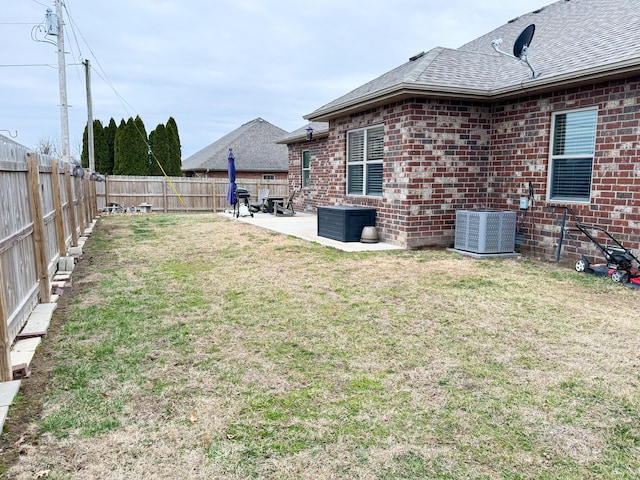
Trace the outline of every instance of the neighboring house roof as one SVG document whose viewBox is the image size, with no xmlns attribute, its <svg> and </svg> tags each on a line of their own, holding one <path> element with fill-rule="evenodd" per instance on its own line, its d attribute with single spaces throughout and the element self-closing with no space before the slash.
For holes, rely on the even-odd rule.
<svg viewBox="0 0 640 480">
<path fill-rule="evenodd" d="M 329 133 L 329 126 L 328 122 L 310 122 L 310 123 L 286 135 L 276 142 L 280 144 L 289 144 L 307 141 L 307 129 L 310 128 L 313 130 L 312 135 L 313 140 L 327 137 Z"/>
<path fill-rule="evenodd" d="M 429 96 L 443 98 L 464 98 L 482 101 L 490 101 L 512 97 L 523 92 L 537 93 L 572 84 L 596 81 L 640 72 L 640 43 L 637 38 L 640 27 L 640 0 L 560 0 L 548 6 L 521 16 L 457 49 L 439 47 L 415 56 L 408 62 L 303 117 L 312 120 L 327 120 L 357 110 L 416 96 Z M 540 75 L 535 79 L 526 64 L 499 54 L 492 47 L 492 41 L 502 37 L 501 50 L 511 53 L 516 39 L 528 24 L 535 24 L 535 34 L 530 46 L 529 62 Z"/>
<path fill-rule="evenodd" d="M 256 118 L 221 138 L 198 152 L 182 161 L 182 171 L 227 171 L 229 147 L 233 149 L 237 171 L 284 172 L 288 171 L 288 147 L 275 143 L 288 132 L 260 118 Z"/>
</svg>

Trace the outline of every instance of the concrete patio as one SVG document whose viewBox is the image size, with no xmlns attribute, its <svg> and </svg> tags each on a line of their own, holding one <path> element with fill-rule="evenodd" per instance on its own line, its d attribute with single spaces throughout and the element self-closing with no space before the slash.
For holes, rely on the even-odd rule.
<svg viewBox="0 0 640 480">
<path fill-rule="evenodd" d="M 238 218 L 233 216 L 230 209 L 220 215 L 234 221 L 239 221 L 257 226 L 275 232 L 296 237 L 348 252 L 369 251 L 401 250 L 401 247 L 383 242 L 373 243 L 349 242 L 342 242 L 317 235 L 317 215 L 303 212 L 298 212 L 292 216 L 275 216 L 272 214 L 259 212 L 252 214 L 255 216 L 242 216 Z"/>
</svg>

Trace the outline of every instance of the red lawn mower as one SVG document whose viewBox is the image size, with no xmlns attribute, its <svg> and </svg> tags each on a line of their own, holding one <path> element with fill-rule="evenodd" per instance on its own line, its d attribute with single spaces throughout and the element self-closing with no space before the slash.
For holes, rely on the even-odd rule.
<svg viewBox="0 0 640 480">
<path fill-rule="evenodd" d="M 607 275 L 615 282 L 626 284 L 635 288 L 640 288 L 640 260 L 633 254 L 631 250 L 625 247 L 607 231 L 603 227 L 576 222 L 576 228 L 591 240 L 601 253 L 605 261 L 604 263 L 591 263 L 588 257 L 582 252 L 580 252 L 582 256 L 575 264 L 575 270 L 580 272 L 592 273 L 603 276 Z M 598 232 L 602 233 L 612 245 L 603 245 L 596 238 Z"/>
</svg>

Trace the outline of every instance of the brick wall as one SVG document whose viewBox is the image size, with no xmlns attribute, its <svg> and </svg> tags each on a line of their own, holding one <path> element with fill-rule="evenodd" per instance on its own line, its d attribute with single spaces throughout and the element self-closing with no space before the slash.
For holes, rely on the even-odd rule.
<svg viewBox="0 0 640 480">
<path fill-rule="evenodd" d="M 330 122 L 329 138 L 291 145 L 289 151 L 290 181 L 300 186 L 302 150 L 309 149 L 311 157 L 311 186 L 303 190 L 296 204 L 314 209 L 318 206 L 340 204 L 376 207 L 376 223 L 381 237 L 386 241 L 410 248 L 453 244 L 455 210 L 459 208 L 477 208 L 486 205 L 486 184 L 490 134 L 490 107 L 457 102 L 422 100 L 411 100 L 385 106 Z M 384 193 L 382 198 L 346 195 L 346 131 L 378 124 L 385 124 L 385 165 L 383 182 Z"/>
<path fill-rule="evenodd" d="M 602 226 L 629 248 L 638 248 L 640 240 L 640 109 L 640 78 L 627 79 L 556 92 L 515 102 L 501 103 L 494 106 L 493 113 L 491 174 L 488 181 L 489 207 L 517 209 L 520 197 L 527 196 L 528 182 L 532 182 L 535 194 L 533 204 L 524 218 L 520 217 L 520 227 L 526 237 L 523 248 L 548 256 L 554 256 L 560 231 L 559 223 L 564 207 L 571 208 L 581 222 Z M 598 107 L 598 113 L 594 164 L 592 176 L 591 202 L 587 204 L 571 204 L 547 201 L 547 185 L 549 150 L 551 130 L 551 114 L 586 107 Z M 591 242 L 580 235 L 577 243 L 571 242 L 565 243 L 567 258 L 575 257 L 576 246 L 594 253 Z M 568 228 L 573 228 L 573 219 L 569 216 Z"/>
<path fill-rule="evenodd" d="M 300 188 L 302 150 L 309 150 L 311 159 L 310 186 L 302 190 L 296 201 L 297 208 L 315 210 L 316 206 L 341 204 L 376 207 L 377 224 L 381 237 L 386 241 L 410 248 L 433 246 L 449 246 L 453 244 L 456 210 L 478 208 L 519 210 L 519 198 L 528 196 L 529 181 L 535 190 L 531 209 L 519 213 L 519 230 L 525 235 L 523 248 L 550 257 L 554 255 L 559 233 L 557 221 L 562 215 L 563 207 L 571 207 L 581 221 L 601 225 L 635 249 L 640 239 L 640 126 L 640 78 L 582 87 L 513 101 L 491 104 L 425 99 L 411 99 L 330 121 L 328 138 L 289 145 L 290 187 Z M 551 116 L 553 112 L 595 106 L 599 109 L 591 204 L 570 205 L 546 202 Z M 385 124 L 385 153 L 383 197 L 346 196 L 346 131 L 378 124 Z M 589 242 L 577 245 L 585 249 Z"/>
</svg>

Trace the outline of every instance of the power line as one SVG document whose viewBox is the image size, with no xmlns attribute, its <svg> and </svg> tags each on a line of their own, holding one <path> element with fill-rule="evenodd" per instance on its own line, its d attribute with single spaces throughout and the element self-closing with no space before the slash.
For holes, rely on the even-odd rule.
<svg viewBox="0 0 640 480">
<path fill-rule="evenodd" d="M 85 44 L 98 67 L 97 71 L 92 64 L 91 69 L 105 82 L 114 93 L 123 106 L 125 111 L 132 117 L 131 111 L 135 112 L 135 110 L 118 92 L 115 87 L 109 79 L 104 69 L 82 32 L 78 27 L 69 10 L 68 5 L 69 1 L 65 1 L 65 9 L 69 19 L 70 25 L 75 37 L 76 31 Z M 77 36 L 76 39 L 76 44 L 77 43 Z"/>
<path fill-rule="evenodd" d="M 49 64 L 0 64 L 0 67 L 46 67 L 57 68 L 57 66 Z"/>
</svg>

